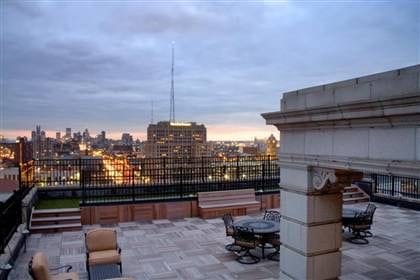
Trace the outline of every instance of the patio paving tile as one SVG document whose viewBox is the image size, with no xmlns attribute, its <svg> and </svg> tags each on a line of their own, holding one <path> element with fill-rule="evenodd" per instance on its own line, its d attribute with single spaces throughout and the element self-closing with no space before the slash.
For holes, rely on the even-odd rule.
<svg viewBox="0 0 420 280">
<path fill-rule="evenodd" d="M 237 262 L 235 254 L 224 249 L 225 244 L 231 243 L 232 239 L 225 236 L 224 224 L 221 219 L 186 218 L 171 220 L 157 220 L 145 222 L 129 222 L 104 226 L 96 225 L 84 226 L 82 231 L 51 234 L 33 234 L 27 239 L 27 253 L 21 252 L 9 276 L 10 280 L 30 279 L 27 270 L 27 265 L 32 255 L 37 251 L 44 251 L 47 255 L 51 266 L 69 264 L 73 266 L 73 271 L 77 271 L 81 280 L 86 280 L 84 233 L 90 229 L 111 226 L 118 231 L 118 242 L 122 250 L 123 274 L 138 279 L 203 279 L 210 280 L 263 279 L 267 280 L 278 279 L 279 271 L 279 263 L 264 259 L 256 265 L 244 265 Z M 397 279 L 420 279 L 420 233 L 418 229 L 420 222 L 420 212 L 376 203 L 378 207 L 374 218 L 373 235 L 368 245 L 356 245 L 343 241 L 342 252 L 342 279 L 348 280 Z M 356 205 L 364 210 L 366 204 Z"/>
</svg>

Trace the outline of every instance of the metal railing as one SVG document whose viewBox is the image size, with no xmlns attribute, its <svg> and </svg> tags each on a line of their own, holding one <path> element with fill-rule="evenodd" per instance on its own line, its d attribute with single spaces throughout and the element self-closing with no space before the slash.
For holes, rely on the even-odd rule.
<svg viewBox="0 0 420 280">
<path fill-rule="evenodd" d="M 18 190 L 14 191 L 12 195 L 5 201 L 0 203 L 0 253 L 3 253 L 8 243 L 20 224 L 22 223 L 22 201 L 25 196 L 29 191 L 29 188 L 21 188 Z"/>
<path fill-rule="evenodd" d="M 168 158 L 121 159 L 108 157 L 98 158 L 64 159 L 51 159 L 35 160 L 29 163 L 22 168 L 22 184 L 38 186 L 55 186 L 80 187 L 82 191 L 82 204 L 113 202 L 170 199 L 179 199 L 197 196 L 197 192 L 208 191 L 214 191 L 249 188 L 262 192 L 278 190 L 279 170 L 277 159 L 269 156 L 239 156 L 235 157 L 226 157 Z"/>
<path fill-rule="evenodd" d="M 420 178 L 405 177 L 399 176 L 386 175 L 376 174 L 371 174 L 371 178 L 373 186 L 373 194 L 379 194 L 397 198 L 420 199 Z"/>
</svg>

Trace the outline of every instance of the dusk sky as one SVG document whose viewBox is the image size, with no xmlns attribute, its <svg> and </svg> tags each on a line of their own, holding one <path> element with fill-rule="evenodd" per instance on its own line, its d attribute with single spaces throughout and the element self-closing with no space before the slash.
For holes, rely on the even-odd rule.
<svg viewBox="0 0 420 280">
<path fill-rule="evenodd" d="M 262 138 L 274 133 L 278 136 L 275 128 L 266 125 L 260 113 L 279 110 L 280 99 L 283 92 L 407 66 L 420 63 L 420 1 L 413 0 L 379 1 L 216 1 L 212 2 L 194 1 L 1 1 L 2 20 L 1 41 L 1 134 L 10 138 L 27 135 L 39 124 L 53 137 L 55 131 L 64 131 L 66 127 L 81 131 L 88 128 L 93 136 L 103 130 L 117 139 L 123 131 L 145 140 L 146 129 L 151 120 L 151 101 L 154 101 L 154 121 L 169 120 L 171 42 L 175 41 L 175 95 L 176 119 L 180 121 L 193 121 L 207 125 L 208 139 L 252 140 L 254 136 Z"/>
</svg>

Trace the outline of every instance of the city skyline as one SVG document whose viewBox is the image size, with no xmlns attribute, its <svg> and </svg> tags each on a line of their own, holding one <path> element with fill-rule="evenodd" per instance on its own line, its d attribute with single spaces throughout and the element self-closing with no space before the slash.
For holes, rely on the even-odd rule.
<svg viewBox="0 0 420 280">
<path fill-rule="evenodd" d="M 316 1 L 302 5 L 289 1 L 229 5 L 228 1 L 213 6 L 206 1 L 171 4 L 164 1 L 156 5 L 142 1 L 127 1 L 113 6 L 111 2 L 86 3 L 79 1 L 54 3 L 45 1 L 18 2 L 14 1 L 2 1 L 3 32 L 1 39 L 3 53 L 0 133 L 6 137 L 28 136 L 38 122 L 51 136 L 67 127 L 82 131 L 86 127 L 95 134 L 105 129 L 110 138 L 119 138 L 124 131 L 145 141 L 147 127 L 151 118 L 151 101 L 154 101 L 154 121 L 168 120 L 169 114 L 171 43 L 175 40 L 176 48 L 175 71 L 175 100 L 178 120 L 202 123 L 207 127 L 209 140 L 248 140 L 279 134 L 275 128 L 266 126 L 259 113 L 271 110 L 285 91 L 402 67 L 419 62 L 418 34 L 419 6 L 415 1 L 382 2 L 374 1 L 361 2 L 327 1 L 326 5 Z"/>
</svg>

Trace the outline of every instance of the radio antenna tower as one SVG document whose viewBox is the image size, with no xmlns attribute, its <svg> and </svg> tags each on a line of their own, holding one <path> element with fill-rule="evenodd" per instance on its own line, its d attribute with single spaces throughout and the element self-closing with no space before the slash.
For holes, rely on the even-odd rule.
<svg viewBox="0 0 420 280">
<path fill-rule="evenodd" d="M 154 122 L 154 102 L 152 98 L 151 103 L 151 124 L 155 123 Z"/>
<path fill-rule="evenodd" d="M 172 57 L 171 76 L 171 83 L 170 102 L 170 122 L 175 122 L 175 109 L 174 90 L 174 44 L 176 43 L 172 42 Z"/>
</svg>

